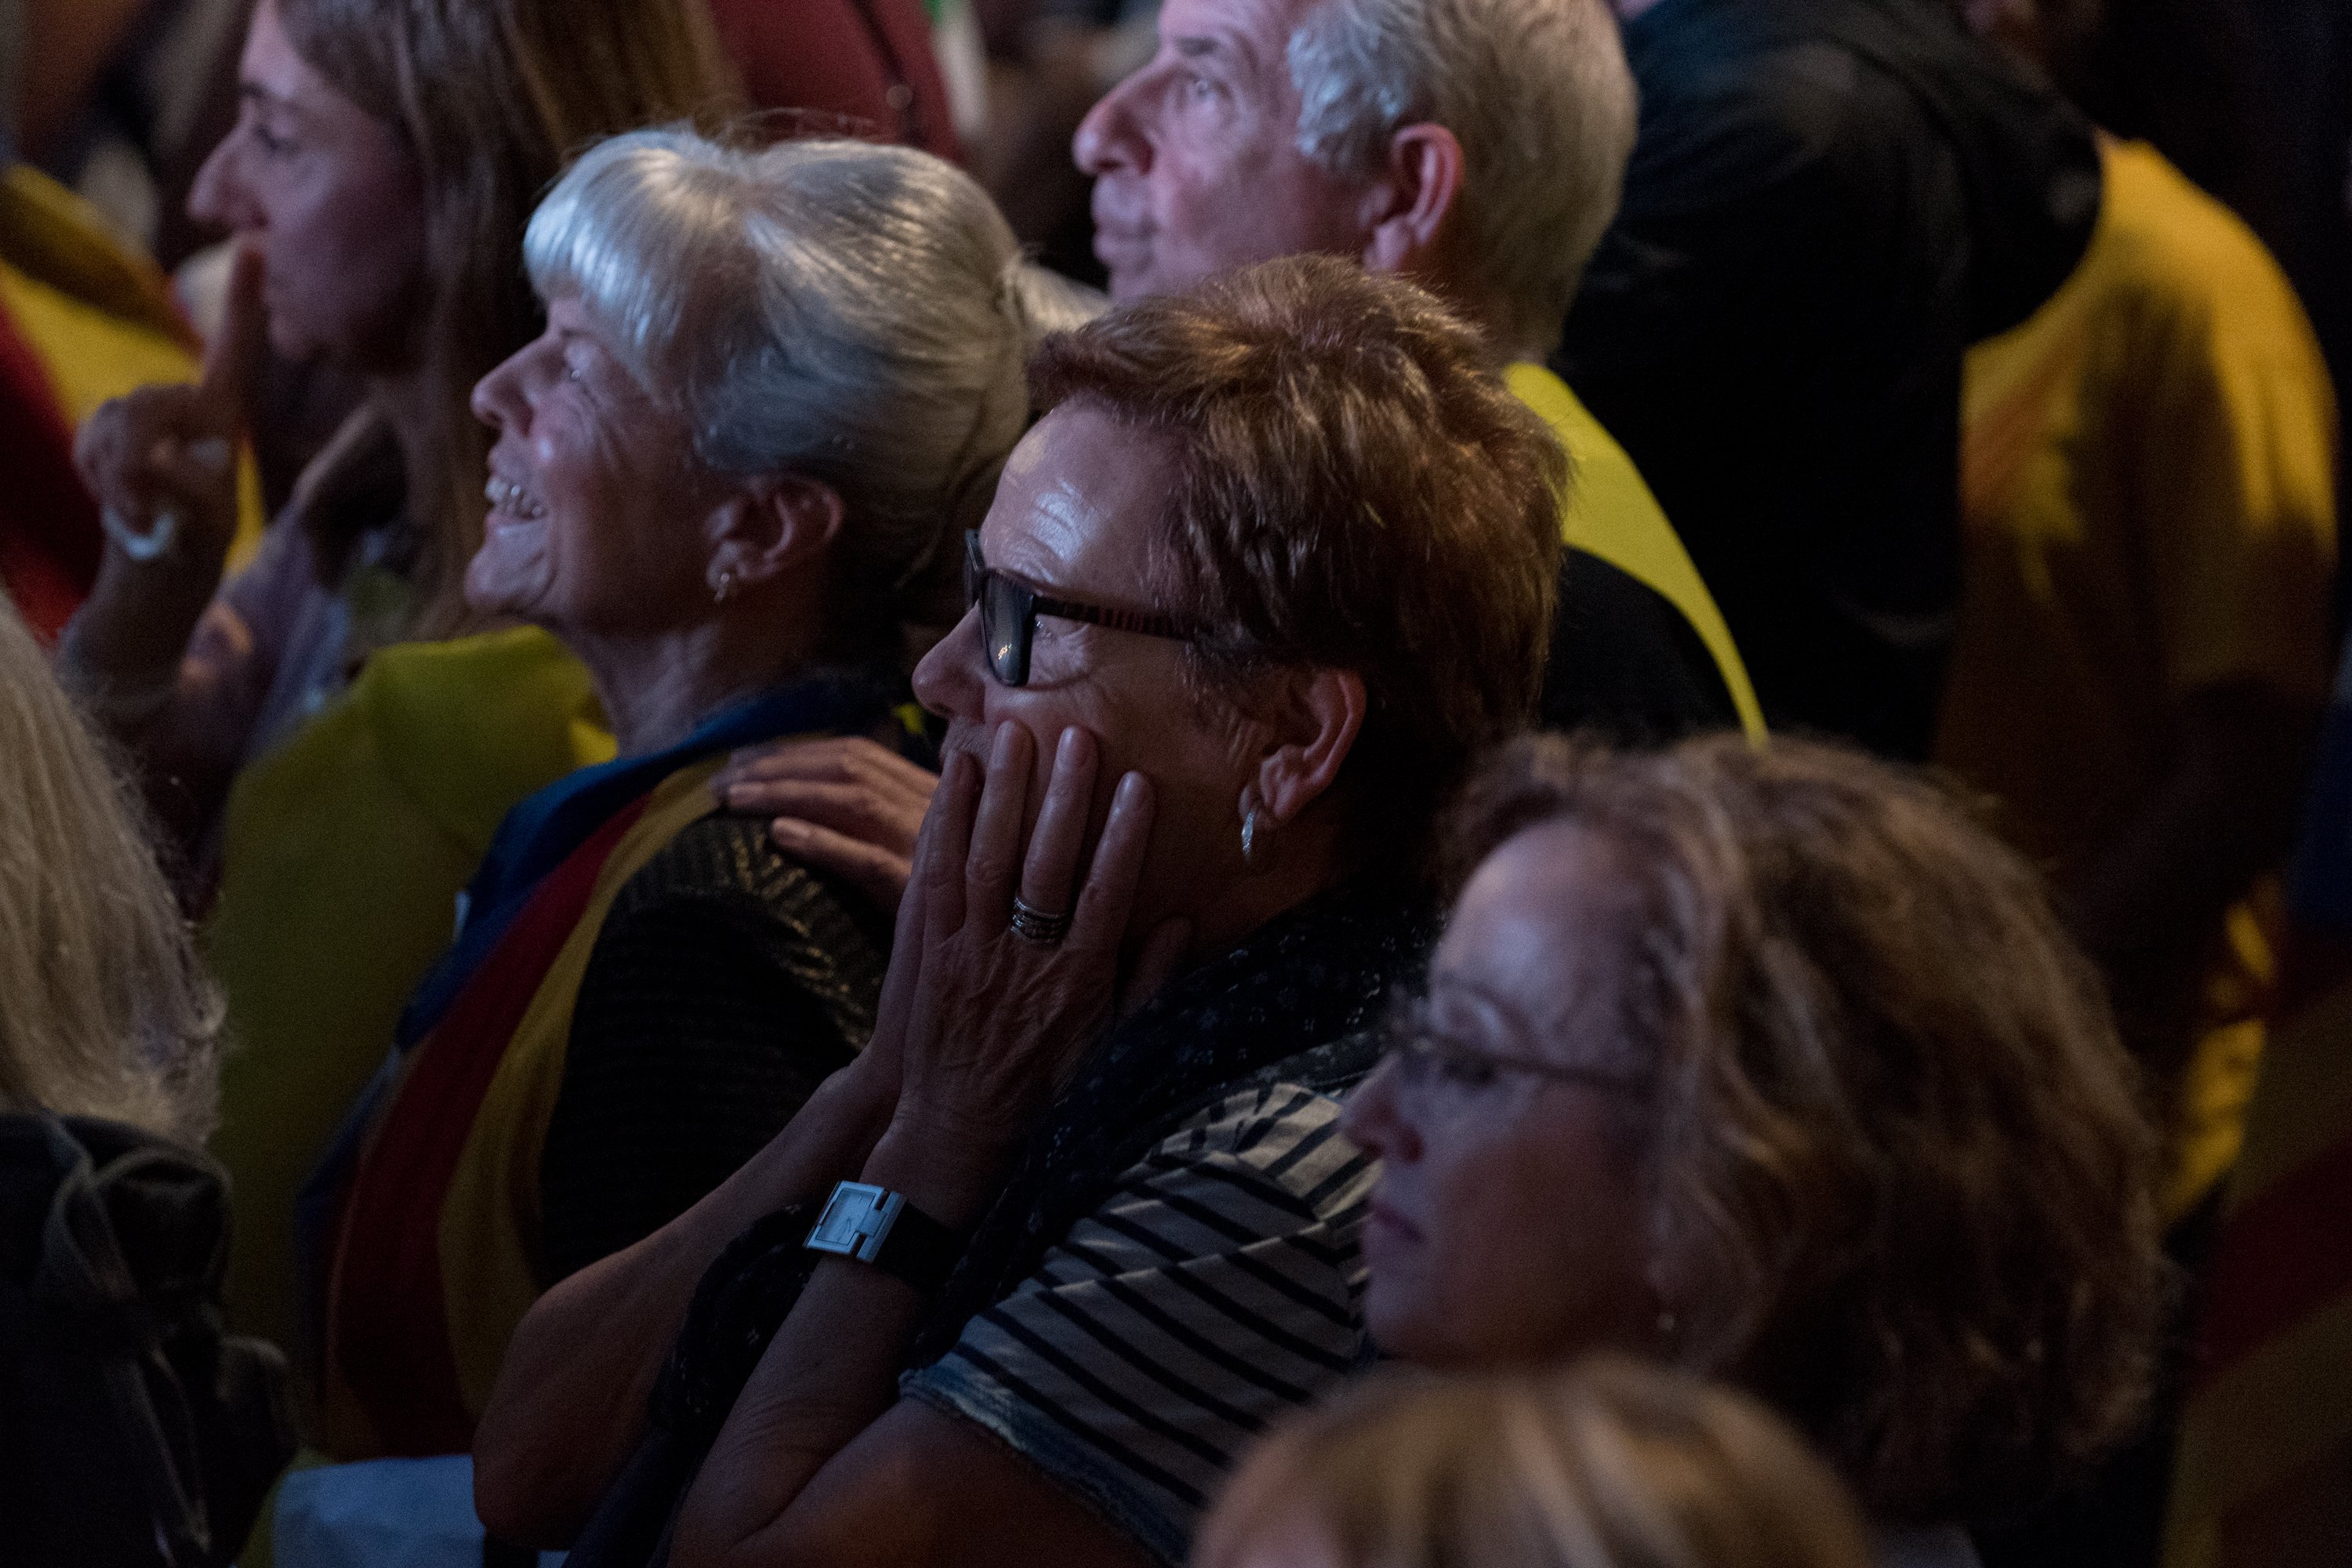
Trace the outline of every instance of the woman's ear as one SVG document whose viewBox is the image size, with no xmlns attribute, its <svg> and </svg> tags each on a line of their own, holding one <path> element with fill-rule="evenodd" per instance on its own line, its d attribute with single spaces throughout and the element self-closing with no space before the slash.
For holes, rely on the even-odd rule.
<svg viewBox="0 0 2352 1568">
<path fill-rule="evenodd" d="M 1254 778 L 1244 788 L 1240 808 L 1245 816 L 1253 805 L 1265 813 L 1273 827 L 1286 826 L 1332 788 L 1360 732 L 1368 704 L 1363 679 L 1352 670 L 1315 668 L 1285 674 L 1265 719 L 1271 733 Z"/>
<path fill-rule="evenodd" d="M 731 592 L 813 570 L 826 557 L 839 534 L 846 508 L 838 491 L 824 482 L 788 473 L 754 478 L 730 491 L 708 516 L 705 533 L 709 542 L 707 575 L 715 592 L 724 581 Z"/>
</svg>

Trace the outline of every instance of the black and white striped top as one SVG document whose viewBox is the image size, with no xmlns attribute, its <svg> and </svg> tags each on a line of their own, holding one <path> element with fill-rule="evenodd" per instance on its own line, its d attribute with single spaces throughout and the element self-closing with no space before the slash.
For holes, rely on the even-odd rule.
<svg viewBox="0 0 2352 1568">
<path fill-rule="evenodd" d="M 1236 1093 L 1187 1122 L 1126 1173 L 1113 1194 L 1048 1252 L 1035 1274 L 970 1322 L 948 1356 L 904 1379 L 901 1392 L 981 1424 L 1163 1562 L 1181 1563 L 1198 1516 L 1238 1454 L 1271 1419 L 1314 1398 L 1360 1363 L 1364 1345 L 1358 1308 L 1365 1277 L 1357 1245 L 1377 1167 L 1338 1132 L 1339 1100 L 1292 1084 Z"/>
</svg>

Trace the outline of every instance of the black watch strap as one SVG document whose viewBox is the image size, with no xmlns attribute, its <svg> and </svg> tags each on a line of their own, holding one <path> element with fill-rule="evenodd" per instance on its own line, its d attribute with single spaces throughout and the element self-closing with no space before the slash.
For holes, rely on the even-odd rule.
<svg viewBox="0 0 2352 1568">
<path fill-rule="evenodd" d="M 908 1204 L 903 1195 L 866 1183 L 840 1182 L 804 1244 L 806 1249 L 864 1260 L 901 1279 L 927 1296 L 937 1293 L 963 1251 L 964 1238 L 944 1224 Z"/>
</svg>

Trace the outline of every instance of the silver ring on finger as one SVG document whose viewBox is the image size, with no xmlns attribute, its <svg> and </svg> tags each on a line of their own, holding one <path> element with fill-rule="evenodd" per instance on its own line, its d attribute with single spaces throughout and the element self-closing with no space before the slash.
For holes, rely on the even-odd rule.
<svg viewBox="0 0 2352 1568">
<path fill-rule="evenodd" d="M 1041 910 L 1029 904 L 1017 894 L 1013 897 L 1010 928 L 1014 935 L 1034 945 L 1049 948 L 1058 946 L 1067 935 L 1072 926 L 1074 916 L 1070 913 L 1055 914 Z"/>
</svg>

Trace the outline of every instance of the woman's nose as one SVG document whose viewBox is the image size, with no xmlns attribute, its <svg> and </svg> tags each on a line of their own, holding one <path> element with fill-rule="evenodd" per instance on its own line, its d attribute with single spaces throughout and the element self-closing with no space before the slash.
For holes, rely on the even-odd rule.
<svg viewBox="0 0 2352 1568">
<path fill-rule="evenodd" d="M 1385 1161 L 1409 1161 L 1419 1157 L 1421 1142 L 1399 1105 L 1396 1093 L 1396 1063 L 1393 1058 L 1385 1059 L 1344 1100 L 1339 1131 L 1352 1142 L 1368 1152 Z"/>
<path fill-rule="evenodd" d="M 521 363 L 530 350 L 528 346 L 509 358 L 482 377 L 473 389 L 469 401 L 475 416 L 494 430 L 527 430 L 529 420 L 529 402 L 521 388 Z"/>
<path fill-rule="evenodd" d="M 187 200 L 188 216 L 203 226 L 242 231 L 259 226 L 257 212 L 236 170 L 235 143 L 240 132 L 233 130 L 206 157 L 191 185 Z"/>
<path fill-rule="evenodd" d="M 927 710 L 950 719 L 977 722 L 983 721 L 985 684 L 990 678 L 983 668 L 976 607 L 971 607 L 947 636 L 930 648 L 919 664 L 912 677 L 912 689 L 917 699 Z"/>
</svg>

